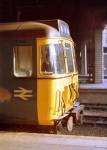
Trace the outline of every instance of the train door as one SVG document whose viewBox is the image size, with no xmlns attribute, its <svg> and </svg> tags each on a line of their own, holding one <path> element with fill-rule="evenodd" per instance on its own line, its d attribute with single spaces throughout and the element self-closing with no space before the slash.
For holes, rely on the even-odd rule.
<svg viewBox="0 0 107 150">
<path fill-rule="evenodd" d="M 37 106 L 36 108 L 37 100 L 37 92 L 36 69 L 36 53 L 35 42 L 33 41 L 19 40 L 21 41 L 8 41 L 2 42 L 2 46 L 0 50 L 0 54 L 3 58 L 0 65 L 2 66 L 2 74 L 1 72 L 2 78 L 0 79 L 1 83 L 1 86 L 0 84 L 1 89 L 0 100 L 1 100 L 0 105 L 0 122 L 12 123 L 31 124 L 35 124 L 37 121 Z"/>
</svg>

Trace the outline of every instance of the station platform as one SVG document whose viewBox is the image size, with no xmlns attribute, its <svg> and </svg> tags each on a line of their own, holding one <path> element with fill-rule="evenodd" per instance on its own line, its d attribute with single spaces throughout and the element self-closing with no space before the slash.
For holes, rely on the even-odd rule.
<svg viewBox="0 0 107 150">
<path fill-rule="evenodd" d="M 107 81 L 106 79 L 103 83 L 97 84 L 80 84 L 79 93 L 79 98 L 80 102 L 86 104 L 84 103 L 95 104 L 99 104 L 104 105 L 106 104 L 107 106 Z"/>
<path fill-rule="evenodd" d="M 82 84 L 80 84 L 80 89 L 107 89 L 107 79 L 105 79 L 103 83 L 98 83 L 98 84 L 96 83 L 94 84 L 95 83 L 91 84 L 93 83 L 87 84 L 88 83 Z"/>
<path fill-rule="evenodd" d="M 47 149 L 56 150 L 107 150 L 107 137 L 96 137 L 80 136 L 64 135 L 46 134 L 28 133 L 20 132 L 22 133 L 14 132 L 0 132 L 0 150 L 7 150 L 5 149 L 12 150 L 38 150 L 36 149 L 43 150 L 49 150 Z"/>
</svg>

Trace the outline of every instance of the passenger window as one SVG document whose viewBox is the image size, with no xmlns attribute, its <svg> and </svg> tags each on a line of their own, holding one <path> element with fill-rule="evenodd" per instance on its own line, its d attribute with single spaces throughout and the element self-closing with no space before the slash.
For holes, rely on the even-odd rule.
<svg viewBox="0 0 107 150">
<path fill-rule="evenodd" d="M 14 55 L 13 59 L 14 57 L 13 63 L 14 61 L 14 75 L 17 77 L 28 77 L 32 76 L 32 46 L 15 46 L 13 50 L 13 57 Z"/>
</svg>

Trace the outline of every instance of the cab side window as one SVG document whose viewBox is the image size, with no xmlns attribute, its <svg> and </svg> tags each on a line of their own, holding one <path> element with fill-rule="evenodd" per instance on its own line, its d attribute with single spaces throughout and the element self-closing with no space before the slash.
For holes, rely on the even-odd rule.
<svg viewBox="0 0 107 150">
<path fill-rule="evenodd" d="M 17 77 L 28 77 L 32 76 L 32 46 L 28 45 L 23 46 L 21 45 L 17 45 L 19 46 L 15 46 L 13 49 L 13 59 L 14 71 L 14 75 Z"/>
</svg>

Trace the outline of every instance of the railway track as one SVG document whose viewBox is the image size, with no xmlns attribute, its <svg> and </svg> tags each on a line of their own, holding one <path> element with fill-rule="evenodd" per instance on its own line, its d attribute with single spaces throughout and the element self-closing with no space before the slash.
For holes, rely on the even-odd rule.
<svg viewBox="0 0 107 150">
<path fill-rule="evenodd" d="M 91 104 L 85 103 L 84 106 L 85 106 L 84 113 L 83 123 L 86 124 L 94 124 L 107 125 L 107 104 Z"/>
</svg>

